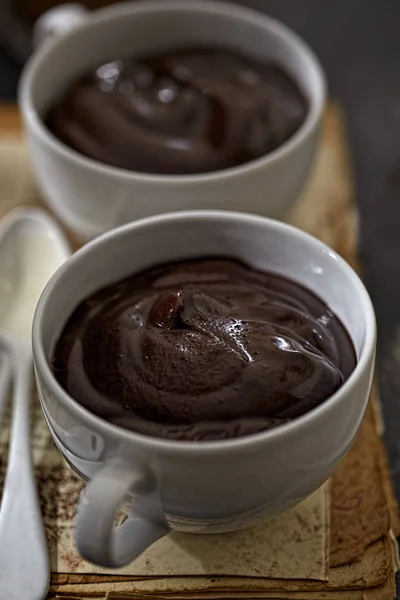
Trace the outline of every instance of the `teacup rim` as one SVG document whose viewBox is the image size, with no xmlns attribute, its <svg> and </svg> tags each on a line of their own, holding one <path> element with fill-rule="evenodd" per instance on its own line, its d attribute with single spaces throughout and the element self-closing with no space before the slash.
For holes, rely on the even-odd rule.
<svg viewBox="0 0 400 600">
<path fill-rule="evenodd" d="M 32 345 L 35 367 L 48 390 L 69 412 L 73 412 L 85 421 L 90 421 L 106 435 L 117 437 L 122 441 L 135 442 L 149 449 L 205 455 L 210 453 L 247 450 L 255 450 L 259 447 L 297 432 L 331 410 L 345 396 L 350 395 L 374 359 L 376 344 L 376 320 L 372 301 L 361 279 L 349 264 L 324 242 L 298 228 L 283 222 L 268 218 L 234 211 L 208 210 L 187 210 L 153 216 L 140 219 L 111 230 L 99 236 L 83 246 L 62 265 L 49 281 L 38 302 L 34 317 L 32 332 Z M 95 251 L 97 247 L 128 232 L 157 223 L 174 220 L 195 221 L 200 218 L 207 220 L 223 220 L 237 223 L 256 224 L 263 222 L 270 227 L 311 244 L 317 251 L 328 252 L 339 268 L 345 271 L 349 278 L 353 280 L 358 291 L 358 300 L 365 314 L 366 326 L 363 350 L 354 370 L 344 384 L 331 396 L 319 405 L 294 420 L 271 429 L 247 436 L 225 440 L 191 441 L 174 440 L 149 436 L 125 429 L 109 422 L 86 409 L 64 390 L 54 376 L 46 358 L 42 337 L 42 327 L 47 303 L 59 278 L 63 277 L 65 272 L 75 267 L 86 253 Z"/>
<path fill-rule="evenodd" d="M 147 183 L 163 185 L 213 183 L 222 181 L 227 178 L 240 177 L 277 163 L 297 150 L 318 126 L 325 107 L 327 86 L 324 71 L 315 53 L 306 41 L 288 26 L 276 19 L 258 10 L 219 0 L 193 0 L 189 3 L 184 0 L 138 0 L 134 3 L 129 1 L 107 6 L 96 10 L 82 24 L 61 36 L 48 41 L 35 51 L 28 61 L 22 73 L 18 87 L 18 103 L 23 114 L 42 142 L 50 145 L 53 150 L 69 160 L 95 172 L 100 171 L 110 176 Z M 128 14 L 161 10 L 207 11 L 213 13 L 220 11 L 251 22 L 262 21 L 266 28 L 281 36 L 289 46 L 294 46 L 306 59 L 318 82 L 318 90 L 310 96 L 307 116 L 299 128 L 289 139 L 272 151 L 260 157 L 237 166 L 204 173 L 184 175 L 175 175 L 140 172 L 109 165 L 86 156 L 71 148 L 56 138 L 46 127 L 34 104 L 31 94 L 31 88 L 35 72 L 51 50 L 63 39 L 74 34 L 75 30 L 91 27 L 112 17 L 119 17 Z"/>
</svg>

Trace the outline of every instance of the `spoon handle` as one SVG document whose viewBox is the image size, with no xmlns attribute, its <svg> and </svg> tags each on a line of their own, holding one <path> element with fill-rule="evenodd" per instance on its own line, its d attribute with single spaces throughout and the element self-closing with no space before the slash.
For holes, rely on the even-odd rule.
<svg viewBox="0 0 400 600">
<path fill-rule="evenodd" d="M 46 597 L 49 580 L 49 564 L 46 540 L 35 481 L 30 439 L 30 427 L 32 368 L 31 356 L 21 351 L 12 357 L 12 365 L 14 377 L 13 408 L 9 458 L 0 512 L 0 598 L 10 600 L 42 600 Z"/>
</svg>

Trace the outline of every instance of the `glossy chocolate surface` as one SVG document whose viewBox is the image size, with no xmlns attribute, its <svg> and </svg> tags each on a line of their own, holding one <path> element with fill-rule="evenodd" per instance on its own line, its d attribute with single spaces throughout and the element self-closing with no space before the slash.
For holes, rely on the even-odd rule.
<svg viewBox="0 0 400 600">
<path fill-rule="evenodd" d="M 157 437 L 190 440 L 225 439 L 256 433 L 289 421 L 316 407 L 334 393 L 350 375 L 356 364 L 354 347 L 343 325 L 319 298 L 299 284 L 274 274 L 255 271 L 236 261 L 221 259 L 206 259 L 159 266 L 101 290 L 83 302 L 69 319 L 56 346 L 53 365 L 57 379 L 73 398 L 95 414 L 124 428 Z"/>
<path fill-rule="evenodd" d="M 83 154 L 107 164 L 135 171 L 163 174 L 192 174 L 216 171 L 243 164 L 268 153 L 283 144 L 297 131 L 305 119 L 308 109 L 306 100 L 294 81 L 276 65 L 263 63 L 227 50 L 207 48 L 177 50 L 148 57 L 114 60 L 98 67 L 72 84 L 65 94 L 50 111 L 46 119 L 47 126 L 61 141 Z"/>
</svg>

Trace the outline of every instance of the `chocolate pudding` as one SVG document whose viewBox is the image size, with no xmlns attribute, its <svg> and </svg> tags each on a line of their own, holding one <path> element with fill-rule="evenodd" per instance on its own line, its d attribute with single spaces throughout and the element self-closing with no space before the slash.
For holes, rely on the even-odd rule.
<svg viewBox="0 0 400 600">
<path fill-rule="evenodd" d="M 93 413 L 119 426 L 147 435 L 180 440 L 214 440 L 238 437 L 263 431 L 290 421 L 319 405 L 334 393 L 350 375 L 356 364 L 355 352 L 350 337 L 339 320 L 317 296 L 299 284 L 275 274 L 257 271 L 231 259 L 201 259 L 158 266 L 103 289 L 82 302 L 69 319 L 56 345 L 53 363 L 54 373 L 59 382 L 74 399 Z"/>
<path fill-rule="evenodd" d="M 291 77 L 274 64 L 265 63 L 227 50 L 207 48 L 196 48 L 172 51 L 146 57 L 115 60 L 99 66 L 72 84 L 61 99 L 52 107 L 46 118 L 46 124 L 56 137 L 75 150 L 89 157 L 110 165 L 135 171 L 160 174 L 192 174 L 210 172 L 237 166 L 267 154 L 287 141 L 304 122 L 308 108 L 305 97 Z"/>
</svg>

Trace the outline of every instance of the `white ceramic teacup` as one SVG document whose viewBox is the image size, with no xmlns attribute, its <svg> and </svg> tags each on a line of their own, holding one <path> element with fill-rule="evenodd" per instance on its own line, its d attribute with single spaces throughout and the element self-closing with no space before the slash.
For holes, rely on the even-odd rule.
<svg viewBox="0 0 400 600">
<path fill-rule="evenodd" d="M 49 283 L 38 304 L 33 327 L 33 351 L 38 389 L 44 413 L 58 447 L 74 469 L 90 482 L 81 500 L 77 521 L 77 546 L 82 555 L 94 563 L 113 567 L 124 565 L 171 528 L 183 531 L 212 533 L 246 527 L 263 517 L 275 515 L 299 502 L 316 489 L 328 478 L 353 441 L 366 409 L 373 372 L 376 332 L 373 307 L 363 284 L 348 264 L 323 243 L 299 230 L 277 221 L 241 213 L 213 211 L 191 211 L 157 216 L 137 221 L 107 233 L 86 245 L 64 264 Z M 203 256 L 221 256 L 237 258 L 254 267 L 280 273 L 307 286 L 329 305 L 346 326 L 356 349 L 358 363 L 352 375 L 332 397 L 300 418 L 272 430 L 237 439 L 203 442 L 185 442 L 147 437 L 110 424 L 82 407 L 61 388 L 52 373 L 51 362 L 55 343 L 69 316 L 80 302 L 96 290 L 146 268 L 170 261 Z M 114 514 L 127 497 L 130 517 L 118 530 L 113 531 Z"/>
<path fill-rule="evenodd" d="M 32 164 L 42 191 L 50 206 L 61 219 L 83 239 L 88 239 L 111 228 L 138 218 L 171 211 L 187 209 L 221 209 L 242 210 L 280 218 L 302 190 L 314 155 L 325 99 L 325 85 L 323 73 L 313 53 L 296 34 L 280 23 L 260 13 L 236 5 L 206 0 L 141 0 L 108 7 L 88 14 L 80 5 L 65 5 L 45 14 L 37 24 L 36 37 L 40 46 L 26 66 L 20 82 L 19 97 Z M 291 139 L 271 153 L 241 166 L 205 174 L 184 176 L 139 173 L 109 166 L 81 155 L 60 142 L 44 127 L 43 118 L 51 105 L 76 77 L 100 62 L 128 54 L 143 53 L 180 46 L 192 46 L 200 43 L 231 47 L 240 52 L 276 62 L 292 75 L 308 99 L 309 111 L 304 123 Z"/>
</svg>

